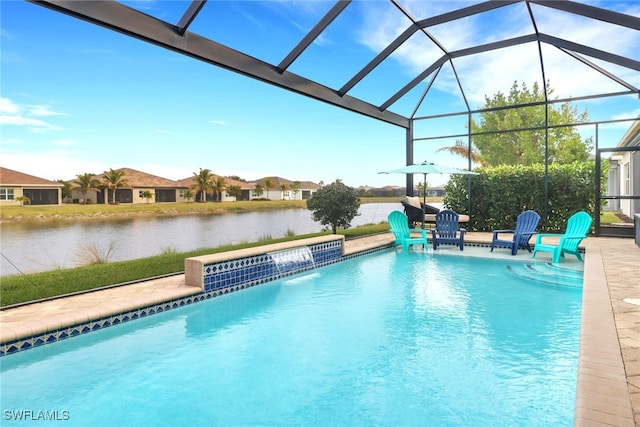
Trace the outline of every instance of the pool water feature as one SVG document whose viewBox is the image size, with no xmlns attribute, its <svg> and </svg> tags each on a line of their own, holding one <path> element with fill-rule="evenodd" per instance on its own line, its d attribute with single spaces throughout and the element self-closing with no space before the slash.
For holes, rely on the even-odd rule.
<svg viewBox="0 0 640 427">
<path fill-rule="evenodd" d="M 315 268 L 315 263 L 311 249 L 307 245 L 294 248 L 271 252 L 268 253 L 274 263 L 279 276 L 282 277 L 288 274 L 293 274 L 309 270 Z"/>
<path fill-rule="evenodd" d="M 55 411 L 69 416 L 64 425 L 446 425 L 573 425 L 578 357 L 581 291 L 580 286 L 548 285 L 514 275 L 513 270 L 524 266 L 522 262 L 446 256 L 417 251 L 381 251 L 173 310 L 1 358 L 2 411 L 28 410 Z"/>
</svg>

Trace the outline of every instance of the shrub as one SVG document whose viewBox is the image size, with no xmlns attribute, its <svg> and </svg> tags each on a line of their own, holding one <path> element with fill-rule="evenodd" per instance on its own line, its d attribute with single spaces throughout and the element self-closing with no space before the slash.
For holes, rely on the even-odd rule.
<svg viewBox="0 0 640 427">
<path fill-rule="evenodd" d="M 471 213 L 468 228 L 477 231 L 490 231 L 496 229 L 509 229 L 514 227 L 518 213 L 531 208 L 541 215 L 540 231 L 561 231 L 565 229 L 567 219 L 575 212 L 583 210 L 593 216 L 595 209 L 595 161 L 567 164 L 551 164 L 548 168 L 548 202 L 545 207 L 545 174 L 544 165 L 519 166 L 501 166 L 478 169 L 479 175 L 453 175 L 445 187 L 446 194 L 443 201 L 447 207 L 463 214 L 468 214 L 469 198 L 469 179 L 471 184 Z"/>
</svg>

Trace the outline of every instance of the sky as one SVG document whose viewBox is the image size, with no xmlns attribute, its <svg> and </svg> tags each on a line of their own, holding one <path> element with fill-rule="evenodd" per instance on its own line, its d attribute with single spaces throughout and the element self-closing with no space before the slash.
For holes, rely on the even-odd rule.
<svg viewBox="0 0 640 427">
<path fill-rule="evenodd" d="M 249 181 L 273 175 L 292 180 L 330 183 L 338 179 L 351 186 L 405 185 L 405 176 L 378 173 L 405 166 L 405 129 L 310 99 L 24 1 L 0 1 L 0 166 L 49 179 L 74 179 L 77 175 L 127 167 L 171 179 L 185 179 L 204 167 L 221 176 L 236 175 Z M 306 2 L 209 1 L 189 30 L 276 65 L 334 3 L 319 0 Z M 384 1 L 354 1 L 288 70 L 337 89 L 409 25 L 406 18 Z M 480 108 L 486 96 L 508 91 L 514 81 L 541 81 L 537 45 L 533 43 L 453 61 L 470 108 Z M 532 5 L 540 31 L 640 61 L 640 32 Z M 420 32 L 349 93 L 375 105 L 382 103 L 443 54 Z M 450 52 L 494 40 L 532 33 L 527 8 L 520 4 L 482 16 L 428 29 Z M 543 45 L 546 75 L 558 97 L 590 95 L 594 89 L 615 92 L 623 88 L 555 48 Z M 466 110 L 452 67 L 444 66 L 417 112 L 418 116 Z M 637 95 L 577 102 L 578 111 L 587 110 L 592 121 L 639 117 L 640 104 Z M 464 168 L 467 161 L 437 149 L 454 144 L 455 138 L 416 141 L 414 158 Z M 123 3 L 161 19 L 177 23 L 189 1 L 137 0 Z M 416 138 L 465 133 L 466 116 L 417 122 Z M 462 1 L 402 2 L 408 12 L 418 19 L 470 4 Z M 600 125 L 599 146 L 615 146 L 631 123 Z M 408 116 L 415 108 L 431 76 L 390 109 Z M 606 1 L 588 3 L 640 17 L 640 1 Z M 594 61 L 636 86 L 640 86 L 640 73 Z M 583 137 L 595 136 L 595 126 L 578 128 Z M 429 176 L 429 185 L 441 185 L 447 176 Z"/>
</svg>

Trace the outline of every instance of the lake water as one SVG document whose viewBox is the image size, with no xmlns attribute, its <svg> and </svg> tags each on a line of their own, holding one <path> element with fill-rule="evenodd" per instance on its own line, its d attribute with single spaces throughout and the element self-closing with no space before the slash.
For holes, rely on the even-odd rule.
<svg viewBox="0 0 640 427">
<path fill-rule="evenodd" d="M 93 250 L 110 261 L 117 261 L 148 257 L 168 251 L 184 252 L 202 248 L 210 248 L 222 245 L 256 241 L 267 237 L 276 238 L 285 237 L 290 231 L 298 235 L 322 231 L 323 226 L 311 218 L 311 211 L 305 209 L 285 209 L 271 211 L 166 217 L 149 217 L 52 223 L 14 223 L 0 224 L 1 276 L 50 270 L 60 268 L 72 268 L 85 263 Z M 351 226 L 375 224 L 385 221 L 389 212 L 403 208 L 399 203 L 371 203 L 361 205 L 358 216 L 352 221 Z"/>
</svg>

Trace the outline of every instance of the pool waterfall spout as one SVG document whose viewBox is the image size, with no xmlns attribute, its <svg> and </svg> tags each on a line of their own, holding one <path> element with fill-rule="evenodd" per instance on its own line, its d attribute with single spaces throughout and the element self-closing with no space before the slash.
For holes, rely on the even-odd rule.
<svg viewBox="0 0 640 427">
<path fill-rule="evenodd" d="M 315 269 L 315 262 L 311 250 L 307 245 L 293 248 L 271 252 L 267 254 L 273 261 L 279 277 L 282 277 L 304 271 Z"/>
</svg>

